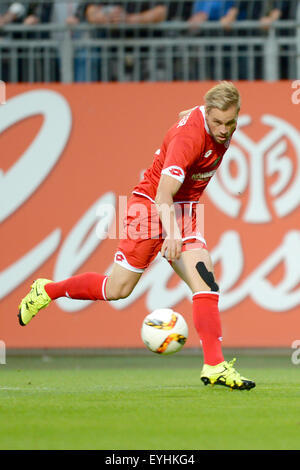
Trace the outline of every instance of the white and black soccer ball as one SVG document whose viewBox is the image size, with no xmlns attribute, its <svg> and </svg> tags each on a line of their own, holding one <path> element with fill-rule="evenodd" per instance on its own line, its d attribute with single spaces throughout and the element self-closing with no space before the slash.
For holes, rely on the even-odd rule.
<svg viewBox="0 0 300 470">
<path fill-rule="evenodd" d="M 183 316 L 171 309 L 166 308 L 164 309 L 158 309 L 147 315 L 144 320 L 141 331 L 141 336 L 144 343 L 149 350 L 158 354 L 172 354 L 178 351 L 183 347 L 188 337 L 188 326 Z"/>
</svg>

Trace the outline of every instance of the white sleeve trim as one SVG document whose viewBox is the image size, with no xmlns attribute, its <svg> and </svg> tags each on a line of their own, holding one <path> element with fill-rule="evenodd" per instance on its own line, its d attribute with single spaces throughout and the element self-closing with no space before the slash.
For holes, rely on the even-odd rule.
<svg viewBox="0 0 300 470">
<path fill-rule="evenodd" d="M 199 291 L 194 293 L 193 293 L 192 297 L 193 297 L 199 294 L 208 294 L 218 296 L 221 294 L 219 292 L 211 291 Z"/>
<path fill-rule="evenodd" d="M 180 167 L 175 165 L 172 165 L 162 170 L 161 174 L 170 176 L 174 178 L 180 182 L 183 183 L 185 178 L 185 174 L 184 170 Z"/>
</svg>

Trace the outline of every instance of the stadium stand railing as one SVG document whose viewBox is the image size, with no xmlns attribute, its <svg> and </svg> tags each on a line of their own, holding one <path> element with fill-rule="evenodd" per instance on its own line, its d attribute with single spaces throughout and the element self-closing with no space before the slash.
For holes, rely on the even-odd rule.
<svg viewBox="0 0 300 470">
<path fill-rule="evenodd" d="M 234 21 L 229 29 L 224 29 L 218 20 L 206 21 L 192 30 L 187 18 L 177 12 L 183 11 L 184 4 L 189 4 L 191 13 L 194 2 L 185 2 L 177 0 L 175 12 L 170 17 L 170 11 L 175 2 L 146 2 L 153 5 L 162 4 L 166 7 L 166 17 L 162 22 L 143 24 L 127 24 L 125 20 L 117 23 L 90 24 L 83 10 L 87 2 L 82 5 L 78 24 L 54 21 L 52 15 L 48 15 L 47 21 L 40 21 L 35 24 L 25 24 L 26 9 L 32 7 L 43 8 L 48 5 L 53 8 L 57 0 L 33 2 L 26 1 L 20 2 L 1 2 L 0 19 L 6 7 L 21 3 L 24 7 L 20 18 L 1 26 L 0 33 L 0 79 L 9 82 L 61 82 L 66 83 L 100 81 L 104 82 L 115 81 L 119 82 L 134 81 L 218 80 L 222 79 L 237 80 L 241 79 L 254 80 L 259 79 L 273 81 L 280 79 L 300 79 L 300 1 L 286 0 L 291 6 L 289 17 L 276 20 L 266 29 L 262 28 L 259 19 L 248 19 L 251 15 L 248 10 L 255 3 L 242 0 L 236 3 L 240 12 L 247 5 L 244 16 Z M 144 2 L 138 0 L 127 2 L 123 1 L 118 2 L 125 10 L 128 3 L 136 5 L 136 11 Z M 112 6 L 117 2 L 105 2 L 105 7 Z M 70 5 L 71 1 L 60 2 Z"/>
</svg>

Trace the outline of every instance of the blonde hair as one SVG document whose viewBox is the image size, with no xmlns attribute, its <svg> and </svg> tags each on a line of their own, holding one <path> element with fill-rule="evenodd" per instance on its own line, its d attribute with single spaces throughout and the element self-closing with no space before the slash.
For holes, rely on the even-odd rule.
<svg viewBox="0 0 300 470">
<path fill-rule="evenodd" d="M 232 106 L 236 106 L 238 112 L 240 110 L 241 102 L 241 98 L 239 92 L 232 82 L 222 81 L 220 83 L 212 88 L 206 93 L 204 97 L 206 110 L 208 113 L 212 108 L 217 108 L 220 110 L 225 111 Z"/>
<path fill-rule="evenodd" d="M 217 108 L 223 111 L 225 111 L 232 106 L 236 106 L 238 111 L 240 110 L 241 102 L 241 98 L 238 89 L 230 82 L 222 81 L 218 84 L 213 87 L 205 94 L 204 98 L 206 110 L 208 113 L 212 108 Z M 178 114 L 180 119 L 190 113 L 195 107 L 187 110 L 182 111 Z"/>
</svg>

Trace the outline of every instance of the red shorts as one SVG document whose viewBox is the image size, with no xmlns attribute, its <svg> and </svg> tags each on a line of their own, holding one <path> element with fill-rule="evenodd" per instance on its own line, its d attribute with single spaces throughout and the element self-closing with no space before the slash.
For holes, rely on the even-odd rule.
<svg viewBox="0 0 300 470">
<path fill-rule="evenodd" d="M 124 230 L 115 255 L 114 261 L 129 270 L 142 273 L 156 257 L 160 251 L 165 237 L 155 204 L 151 200 L 146 197 L 133 194 L 129 200 L 127 206 L 127 212 L 124 221 Z M 182 251 L 197 248 L 207 248 L 206 242 L 201 233 L 203 230 L 203 206 L 197 203 L 191 202 L 186 203 L 174 203 L 177 223 L 181 231 L 183 244 Z"/>
</svg>

